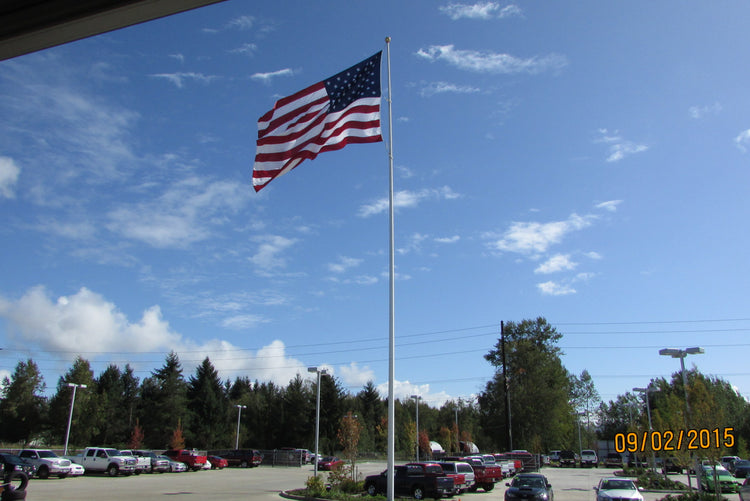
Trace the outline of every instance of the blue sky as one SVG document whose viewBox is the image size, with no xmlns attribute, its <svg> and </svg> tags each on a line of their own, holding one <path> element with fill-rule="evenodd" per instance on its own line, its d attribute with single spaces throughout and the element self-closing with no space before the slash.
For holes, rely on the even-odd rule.
<svg viewBox="0 0 750 501">
<path fill-rule="evenodd" d="M 747 2 L 482 2 L 227 2 L 0 62 L 0 256 L 0 374 L 10 374 L 18 361 L 31 356 L 42 368 L 51 389 L 78 353 L 91 361 L 97 374 L 109 363 L 133 365 L 141 379 L 162 365 L 167 351 L 178 351 L 187 375 L 208 355 L 226 379 L 241 376 L 284 383 L 309 366 L 328 366 L 353 394 L 371 379 L 386 393 L 388 329 L 388 168 L 386 144 L 353 145 L 306 162 L 256 194 L 251 181 L 258 118 L 280 98 L 328 77 L 385 48 L 384 37 L 391 36 L 396 209 L 396 397 L 419 393 L 432 405 L 478 393 L 494 372 L 483 357 L 498 339 L 500 322 L 543 316 L 562 333 L 563 364 L 574 374 L 589 370 L 604 401 L 680 369 L 678 361 L 657 355 L 660 348 L 704 346 L 707 353 L 687 359 L 705 373 L 723 377 L 749 398 L 748 347 L 750 131 Z"/>
</svg>

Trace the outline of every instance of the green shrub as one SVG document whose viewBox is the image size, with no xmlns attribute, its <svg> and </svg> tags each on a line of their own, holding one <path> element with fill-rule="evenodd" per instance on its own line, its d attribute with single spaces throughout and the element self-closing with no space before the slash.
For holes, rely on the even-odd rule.
<svg viewBox="0 0 750 501">
<path fill-rule="evenodd" d="M 728 499 L 722 496 L 718 497 L 718 499 L 714 493 L 701 492 L 695 491 L 684 493 L 677 495 L 668 495 L 659 501 L 728 501 Z"/>
<path fill-rule="evenodd" d="M 307 479 L 306 484 L 306 496 L 318 498 L 322 497 L 327 494 L 327 490 L 325 485 L 320 477 L 311 476 Z"/>
</svg>

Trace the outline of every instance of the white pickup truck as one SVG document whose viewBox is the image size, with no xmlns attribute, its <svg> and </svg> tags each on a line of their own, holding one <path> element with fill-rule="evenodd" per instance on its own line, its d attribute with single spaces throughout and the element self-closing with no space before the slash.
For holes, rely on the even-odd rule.
<svg viewBox="0 0 750 501">
<path fill-rule="evenodd" d="M 132 456 L 136 458 L 136 465 L 135 474 L 139 474 L 151 471 L 151 457 L 144 457 L 140 455 L 136 454 L 131 450 L 122 450 L 119 452 L 123 455 Z"/>
<path fill-rule="evenodd" d="M 127 455 L 123 455 L 119 450 L 113 448 L 93 447 L 87 447 L 81 454 L 74 456 L 65 456 L 70 460 L 85 467 L 86 471 L 95 472 L 102 472 L 113 477 L 119 474 L 128 475 L 135 473 L 136 469 L 137 461 L 135 457 Z"/>
<path fill-rule="evenodd" d="M 24 449 L 19 452 L 19 456 L 32 463 L 37 467 L 37 476 L 42 479 L 46 479 L 51 475 L 55 475 L 60 478 L 64 478 L 70 474 L 71 468 L 71 460 L 57 456 L 53 451 L 46 449 Z"/>
</svg>

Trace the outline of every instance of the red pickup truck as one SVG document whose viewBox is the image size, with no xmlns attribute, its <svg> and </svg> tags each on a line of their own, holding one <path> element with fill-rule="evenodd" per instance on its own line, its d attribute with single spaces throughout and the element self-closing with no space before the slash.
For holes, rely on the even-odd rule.
<svg viewBox="0 0 750 501">
<path fill-rule="evenodd" d="M 446 476 L 453 479 L 453 494 L 459 494 L 467 489 L 465 475 L 457 472 L 446 472 L 439 463 L 427 462 L 413 462 L 411 463 L 407 463 L 407 466 L 419 467 L 422 474 L 426 476 L 439 477 Z"/>
<path fill-rule="evenodd" d="M 200 455 L 194 450 L 178 449 L 164 451 L 164 455 L 175 461 L 181 462 L 185 464 L 190 470 L 197 471 L 203 468 L 207 460 L 207 456 Z"/>
<path fill-rule="evenodd" d="M 442 459 L 445 461 L 461 461 L 469 463 L 473 468 L 475 475 L 475 484 L 469 488 L 469 492 L 474 492 L 480 488 L 487 492 L 493 490 L 496 482 L 499 482 L 503 480 L 502 467 L 487 462 L 480 456 L 470 456 L 466 457 L 449 457 Z"/>
</svg>

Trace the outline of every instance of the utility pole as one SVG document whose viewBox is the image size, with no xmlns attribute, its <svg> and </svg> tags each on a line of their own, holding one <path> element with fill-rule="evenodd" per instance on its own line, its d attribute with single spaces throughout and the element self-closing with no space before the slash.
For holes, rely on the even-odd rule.
<svg viewBox="0 0 750 501">
<path fill-rule="evenodd" d="M 512 438 L 512 427 L 509 387 L 508 381 L 506 355 L 504 335 L 504 322 L 501 320 L 501 352 L 503 368 L 504 391 L 505 395 L 506 426 L 506 443 L 508 451 L 513 451 Z"/>
</svg>

